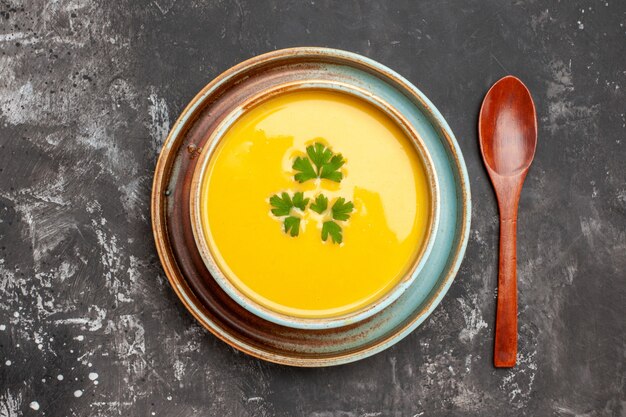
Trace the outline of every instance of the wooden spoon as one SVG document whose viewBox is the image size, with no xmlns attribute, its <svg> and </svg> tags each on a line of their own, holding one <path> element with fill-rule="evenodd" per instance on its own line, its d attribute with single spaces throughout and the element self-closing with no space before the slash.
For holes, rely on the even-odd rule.
<svg viewBox="0 0 626 417">
<path fill-rule="evenodd" d="M 523 183 L 534 156 L 537 142 L 537 125 L 535 107 L 529 91 L 520 80 L 512 76 L 506 76 L 494 84 L 488 92 L 482 104 L 479 121 L 479 134 L 481 151 L 484 162 L 497 196 L 500 218 L 500 237 L 498 291 L 494 353 L 494 366 L 499 367 L 512 367 L 516 364 L 517 346 L 517 292 L 516 269 L 516 229 L 518 204 Z"/>
</svg>

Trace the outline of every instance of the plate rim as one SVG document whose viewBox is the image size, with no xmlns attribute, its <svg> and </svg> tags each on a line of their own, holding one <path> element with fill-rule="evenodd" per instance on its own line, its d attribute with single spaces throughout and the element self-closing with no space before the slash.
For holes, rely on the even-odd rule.
<svg viewBox="0 0 626 417">
<path fill-rule="evenodd" d="M 165 273 L 177 296 L 198 322 L 222 341 L 239 350 L 263 360 L 293 366 L 314 367 L 344 364 L 365 358 L 381 351 L 398 342 L 420 325 L 441 301 L 448 290 L 459 270 L 468 241 L 471 222 L 471 197 L 468 173 L 460 148 L 450 127 L 441 114 L 428 98 L 416 87 L 403 77 L 387 67 L 371 59 L 355 53 L 338 49 L 318 47 L 297 47 L 276 50 L 250 58 L 224 71 L 205 86 L 185 107 L 173 125 L 162 147 L 156 164 L 152 190 L 151 207 L 152 227 L 158 254 Z M 457 222 L 456 245 L 452 246 L 448 257 L 447 272 L 437 290 L 412 318 L 405 324 L 392 331 L 385 337 L 368 346 L 328 357 L 298 357 L 276 354 L 258 348 L 222 332 L 204 315 L 188 296 L 187 292 L 193 293 L 187 284 L 178 279 L 176 272 L 180 273 L 175 260 L 168 258 L 168 246 L 169 238 L 164 229 L 166 204 L 163 197 L 165 193 L 164 185 L 170 174 L 173 162 L 169 160 L 174 145 L 184 126 L 207 95 L 244 70 L 249 70 L 268 62 L 274 62 L 299 56 L 316 56 L 337 59 L 363 67 L 387 80 L 396 83 L 393 87 L 399 90 L 410 99 L 417 101 L 429 116 L 430 122 L 441 137 L 445 138 L 455 170 L 459 177 L 458 185 L 461 192 L 456 192 L 461 209 L 457 209 L 463 221 Z"/>
</svg>

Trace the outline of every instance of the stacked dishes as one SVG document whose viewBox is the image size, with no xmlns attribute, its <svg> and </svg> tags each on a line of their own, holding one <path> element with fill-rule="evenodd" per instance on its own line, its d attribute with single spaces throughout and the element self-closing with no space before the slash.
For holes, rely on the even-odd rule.
<svg viewBox="0 0 626 417">
<path fill-rule="evenodd" d="M 153 228 L 159 254 L 166 273 L 178 297 L 201 324 L 231 346 L 262 359 L 295 366 L 327 366 L 359 360 L 391 346 L 416 328 L 440 302 L 457 272 L 467 243 L 470 218 L 470 195 L 466 169 L 456 141 L 444 119 L 424 95 L 402 77 L 378 63 L 353 53 L 323 48 L 295 48 L 268 53 L 235 66 L 206 86 L 191 102 L 174 125 L 160 155 L 155 176 L 152 199 Z"/>
</svg>

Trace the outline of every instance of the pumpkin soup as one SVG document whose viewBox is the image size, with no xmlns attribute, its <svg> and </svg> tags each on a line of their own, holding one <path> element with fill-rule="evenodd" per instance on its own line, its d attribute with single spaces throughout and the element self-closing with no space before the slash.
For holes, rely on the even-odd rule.
<svg viewBox="0 0 626 417">
<path fill-rule="evenodd" d="M 320 318 L 339 316 L 358 310 L 382 297 L 401 279 L 412 265 L 428 233 L 431 203 L 428 179 L 420 158 L 411 141 L 389 117 L 369 103 L 350 95 L 322 90 L 305 90 L 275 96 L 250 109 L 231 126 L 221 139 L 201 180 L 200 209 L 203 233 L 217 264 L 228 280 L 248 298 L 273 311 L 295 317 Z"/>
</svg>

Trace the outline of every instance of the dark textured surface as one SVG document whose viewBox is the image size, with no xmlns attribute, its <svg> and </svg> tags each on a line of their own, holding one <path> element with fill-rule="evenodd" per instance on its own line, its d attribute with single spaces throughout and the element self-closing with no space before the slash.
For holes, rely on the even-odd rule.
<svg viewBox="0 0 626 417">
<path fill-rule="evenodd" d="M 626 4 L 622 1 L 336 1 L 84 1 L 0 0 L 0 416 L 41 415 L 56 416 L 358 416 L 625 416 L 626 218 Z M 424 91 L 438 107 L 455 132 L 466 159 L 473 192 L 473 225 L 466 258 L 451 291 L 429 320 L 397 346 L 358 363 L 327 369 L 297 369 L 264 363 L 234 351 L 197 325 L 168 286 L 152 243 L 149 209 L 150 188 L 157 152 L 172 122 L 194 94 L 217 74 L 245 58 L 276 48 L 299 45 L 332 46 L 364 54 L 397 70 Z M 535 97 L 540 125 L 538 151 L 521 196 L 518 254 L 520 340 L 519 367 L 498 371 L 491 366 L 497 256 L 497 214 L 494 198 L 478 152 L 476 125 L 479 105 L 489 85 L 508 72 L 523 78 Z"/>
</svg>

